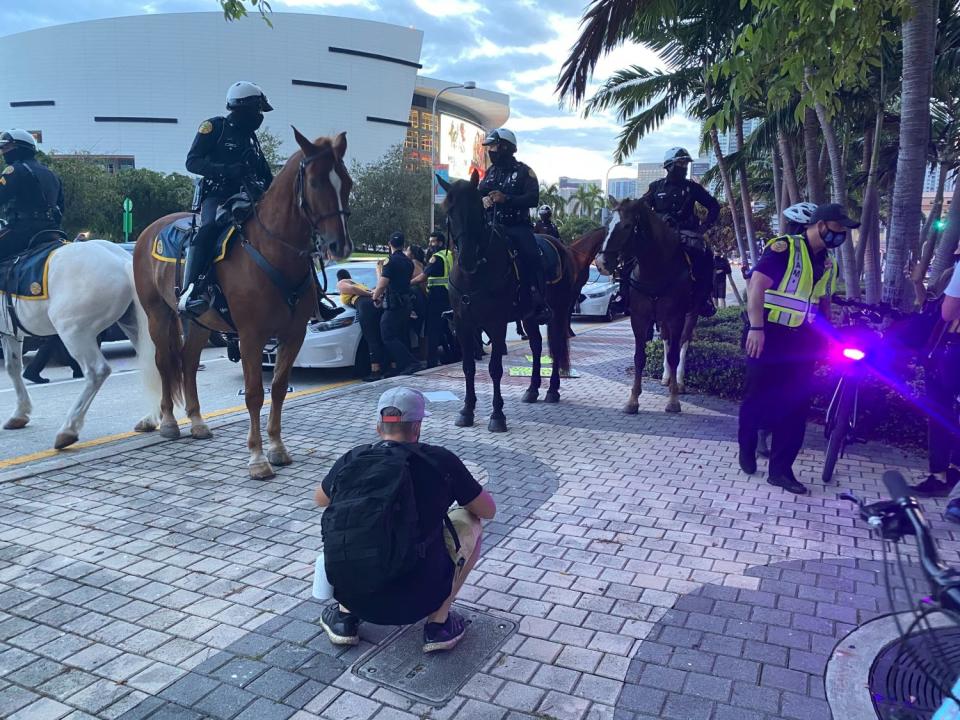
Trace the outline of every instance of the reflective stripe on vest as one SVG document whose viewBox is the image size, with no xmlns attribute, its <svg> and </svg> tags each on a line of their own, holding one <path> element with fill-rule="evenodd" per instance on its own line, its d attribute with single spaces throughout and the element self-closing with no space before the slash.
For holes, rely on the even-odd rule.
<svg viewBox="0 0 960 720">
<path fill-rule="evenodd" d="M 779 241 L 785 241 L 788 245 L 787 271 L 776 289 L 765 290 L 764 308 L 768 310 L 767 320 L 772 323 L 794 328 L 799 327 L 805 322 L 812 322 L 817 312 L 819 300 L 834 291 L 837 268 L 829 254 L 825 261 L 824 273 L 817 282 L 813 283 L 813 267 L 808 248 L 803 238 L 799 236 L 781 236 L 770 241 L 767 246 Z"/>
<path fill-rule="evenodd" d="M 427 283 L 428 288 L 437 287 L 442 287 L 447 288 L 449 284 L 449 279 L 450 267 L 452 263 L 452 253 L 448 250 L 439 250 L 434 253 L 434 257 L 439 257 L 443 266 L 443 274 L 437 277 L 433 276 L 429 277 Z"/>
</svg>

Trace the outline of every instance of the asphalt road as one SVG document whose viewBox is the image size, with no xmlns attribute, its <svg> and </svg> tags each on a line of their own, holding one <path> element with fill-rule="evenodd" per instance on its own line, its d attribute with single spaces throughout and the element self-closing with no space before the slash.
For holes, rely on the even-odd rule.
<svg viewBox="0 0 960 720">
<path fill-rule="evenodd" d="M 148 411 L 137 359 L 129 342 L 107 343 L 102 347 L 113 371 L 91 406 L 80 434 L 80 443 L 70 451 L 75 452 L 130 436 L 134 425 Z M 72 379 L 69 368 L 51 365 L 42 374 L 52 381 L 44 386 L 27 382 L 33 405 L 30 423 L 26 428 L 14 431 L 0 430 L 0 471 L 56 457 L 58 453 L 52 450 L 54 438 L 69 409 L 81 391 L 83 379 Z M 202 410 L 206 418 L 244 411 L 243 382 L 240 366 L 227 360 L 225 348 L 206 348 L 202 357 L 204 368 L 198 375 L 198 386 Z M 294 392 L 320 392 L 354 382 L 352 369 L 294 369 L 290 383 Z M 0 372 L 0 424 L 11 415 L 15 406 L 15 393 L 6 372 Z M 593 326 L 596 322 L 576 322 L 575 331 Z M 508 340 L 519 340 L 511 327 Z M 265 385 L 269 386 L 270 374 L 265 372 Z"/>
</svg>

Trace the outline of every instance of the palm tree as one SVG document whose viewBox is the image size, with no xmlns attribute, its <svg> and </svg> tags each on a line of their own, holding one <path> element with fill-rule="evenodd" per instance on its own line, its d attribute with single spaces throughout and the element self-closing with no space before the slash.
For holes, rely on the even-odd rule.
<svg viewBox="0 0 960 720">
<path fill-rule="evenodd" d="M 597 213 L 599 209 L 603 207 L 604 199 L 602 190 L 596 185 L 591 184 L 579 186 L 571 199 L 574 212 L 581 216 L 583 216 L 593 219 Z"/>
<path fill-rule="evenodd" d="M 540 203 L 550 206 L 557 221 L 562 220 L 565 215 L 566 205 L 566 200 L 560 195 L 558 185 L 555 183 L 548 184 L 544 183 L 540 185 Z"/>
</svg>

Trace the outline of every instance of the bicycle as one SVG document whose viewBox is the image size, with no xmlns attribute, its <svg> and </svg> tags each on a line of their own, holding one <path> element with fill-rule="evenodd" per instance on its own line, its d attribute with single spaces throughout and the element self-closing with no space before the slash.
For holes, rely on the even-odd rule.
<svg viewBox="0 0 960 720">
<path fill-rule="evenodd" d="M 955 720 L 960 717 L 960 673 L 946 663 L 942 640 L 946 640 L 943 629 L 934 629 L 929 616 L 934 612 L 944 612 L 955 625 L 960 625 L 960 572 L 942 562 L 931 531 L 918 502 L 900 472 L 888 471 L 882 477 L 891 499 L 867 504 L 851 493 L 842 493 L 837 497 L 857 504 L 861 518 L 885 541 L 894 543 L 896 562 L 905 590 L 908 584 L 898 544 L 904 537 L 913 535 L 916 539 L 921 568 L 931 591 L 931 596 L 924 599 L 924 610 L 913 610 L 913 621 L 905 631 L 895 610 L 893 616 L 899 638 L 898 644 L 883 647 L 872 660 L 868 682 L 855 688 L 845 684 L 841 687 L 832 682 L 832 668 L 828 666 L 828 700 L 831 699 L 831 685 L 838 694 L 844 693 L 845 711 L 850 718 L 872 717 L 885 718 L 931 718 L 935 720 Z M 891 696 L 877 691 L 871 682 L 883 653 L 895 647 L 897 655 L 891 665 L 894 673 L 901 672 L 903 655 L 911 656 L 913 670 L 922 669 L 934 692 L 925 693 L 905 681 L 900 684 L 907 692 L 905 697 Z M 838 647 L 852 647 L 860 640 L 852 641 L 853 636 L 867 637 L 867 626 L 887 621 L 888 616 L 878 618 L 859 628 L 842 640 Z M 884 543 L 883 548 L 884 579 L 892 612 L 894 601 Z M 865 687 L 874 714 L 864 706 L 868 703 L 848 696 Z M 918 646 L 931 651 L 929 659 L 916 657 Z M 956 640 L 951 637 L 951 651 L 956 656 Z M 924 635 L 914 635 L 915 629 L 925 626 Z M 842 660 L 841 654 L 835 652 L 833 657 Z"/>
<path fill-rule="evenodd" d="M 838 459 L 843 456 L 847 445 L 860 441 L 856 436 L 860 385 L 868 369 L 876 366 L 875 353 L 882 340 L 882 335 L 874 326 L 881 325 L 886 318 L 901 319 L 902 313 L 886 305 L 871 305 L 834 295 L 832 301 L 837 305 L 850 308 L 848 316 L 850 324 L 840 328 L 840 346 L 837 358 L 841 369 L 841 373 L 827 409 L 824 427 L 827 449 L 821 480 L 826 484 L 831 482 Z"/>
</svg>

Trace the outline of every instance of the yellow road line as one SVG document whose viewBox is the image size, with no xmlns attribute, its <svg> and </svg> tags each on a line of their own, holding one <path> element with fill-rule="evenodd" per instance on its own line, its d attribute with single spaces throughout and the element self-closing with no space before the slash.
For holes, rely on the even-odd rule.
<svg viewBox="0 0 960 720">
<path fill-rule="evenodd" d="M 76 451 L 90 448 L 143 434 L 132 431 L 128 431 L 76 443 L 65 450 L 49 449 L 19 456 L 0 461 L 0 470 L 35 461 L 63 455 Z M 358 383 L 358 380 L 348 380 L 303 390 L 288 393 L 285 400 L 292 400 L 313 395 Z M 212 411 L 204 415 L 206 420 L 212 419 L 247 410 L 245 405 L 238 405 L 233 407 Z M 189 419 L 185 418 L 179 421 L 179 425 L 184 426 L 189 424 Z M 263 406 L 270 406 L 271 400 L 266 398 Z"/>
</svg>

